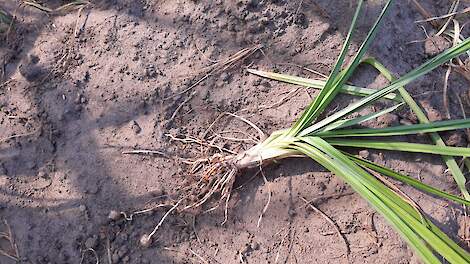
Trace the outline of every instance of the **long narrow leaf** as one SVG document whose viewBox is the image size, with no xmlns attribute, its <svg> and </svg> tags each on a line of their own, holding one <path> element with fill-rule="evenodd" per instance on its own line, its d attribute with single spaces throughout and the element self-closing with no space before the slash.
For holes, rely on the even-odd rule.
<svg viewBox="0 0 470 264">
<path fill-rule="evenodd" d="M 358 18 L 363 4 L 363 0 L 359 0 L 358 4 L 349 29 L 346 39 L 339 56 L 329 77 L 324 87 L 317 96 L 314 100 L 307 108 L 299 119 L 295 123 L 291 128 L 288 135 L 295 135 L 301 130 L 311 123 L 321 112 L 323 100 L 327 97 L 331 90 L 334 89 L 333 84 L 342 66 L 345 57 L 349 48 L 350 43 L 356 24 Z"/>
<path fill-rule="evenodd" d="M 464 119 L 460 120 L 450 120 L 423 124 L 407 125 L 382 128 L 351 129 L 337 130 L 315 133 L 316 136 L 321 136 L 322 138 L 341 137 L 353 137 L 386 136 L 393 136 L 414 134 L 436 132 L 454 130 L 459 129 L 466 128 L 470 127 L 470 119 Z"/>
<path fill-rule="evenodd" d="M 423 183 L 411 177 L 401 174 L 383 166 L 377 164 L 361 158 L 357 157 L 346 152 L 342 153 L 346 155 L 353 160 L 358 164 L 362 166 L 373 170 L 381 174 L 407 184 L 415 188 L 428 193 L 438 196 L 442 198 L 448 199 L 463 205 L 470 205 L 470 201 L 461 198 L 445 192 Z"/>
<path fill-rule="evenodd" d="M 457 147 L 441 146 L 432 145 L 415 143 L 401 142 L 378 141 L 370 140 L 337 139 L 326 139 L 328 143 L 337 146 L 357 147 L 362 148 L 367 148 L 387 150 L 391 150 L 409 152 L 413 152 L 433 154 L 452 156 L 470 157 L 470 148 Z"/>
<path fill-rule="evenodd" d="M 424 240 L 434 249 L 452 263 L 467 263 L 470 259 L 469 255 L 445 235 L 441 232 L 431 223 L 429 227 L 420 221 L 419 213 L 401 198 L 385 186 L 372 176 L 361 169 L 346 157 L 317 137 L 308 137 L 306 139 L 309 144 L 298 150 L 303 152 L 317 161 L 331 171 L 345 180 L 362 196 L 367 200 L 385 217 L 410 244 L 419 254 L 426 263 L 440 263 L 423 243 Z M 314 151 L 313 146 L 321 148 L 324 153 L 318 151 Z M 335 158 L 331 159 L 324 157 L 330 155 Z M 296 143 L 296 145 L 302 145 L 302 143 Z"/>
<path fill-rule="evenodd" d="M 470 262 L 470 255 L 451 240 L 430 222 L 421 223 L 422 214 L 408 203 L 404 201 L 401 197 L 377 180 L 376 178 L 360 169 L 355 168 L 354 171 L 360 174 L 355 177 L 360 175 L 359 179 L 363 185 L 367 186 L 368 189 L 373 191 L 378 197 L 390 207 L 391 211 L 395 212 L 418 234 L 433 248 L 452 263 Z M 307 140 L 317 146 L 324 148 L 327 153 L 337 158 L 337 160 L 346 163 L 348 168 L 352 168 L 357 165 L 343 155 L 336 149 L 318 137 L 308 137 Z M 460 257 L 465 258 L 465 260 L 461 260 Z M 353 175 L 351 170 L 349 173 Z"/>
<path fill-rule="evenodd" d="M 287 83 L 298 85 L 311 88 L 319 89 L 323 89 L 327 81 L 321 80 L 311 79 L 305 78 L 284 74 L 277 73 L 258 70 L 252 69 L 247 69 L 248 72 L 262 77 Z M 366 88 L 344 84 L 341 88 L 340 92 L 347 94 L 358 96 L 367 96 L 377 91 L 376 89 Z M 387 99 L 396 101 L 401 102 L 401 98 L 394 93 L 390 93 L 383 97 Z"/>
<path fill-rule="evenodd" d="M 346 120 L 340 120 L 333 123 L 325 127 L 321 130 L 321 132 L 315 134 L 317 135 L 324 132 L 336 129 L 353 126 L 370 120 L 374 119 L 387 113 L 393 112 L 395 110 L 402 106 L 405 103 L 402 103 L 398 104 L 380 111 L 371 113 L 366 115 Z"/>
<path fill-rule="evenodd" d="M 388 86 L 379 90 L 373 94 L 358 101 L 352 104 L 330 116 L 301 131 L 298 135 L 304 136 L 309 134 L 363 107 L 381 98 L 385 95 L 395 91 L 421 76 L 433 70 L 442 64 L 460 55 L 470 49 L 470 37 L 460 44 L 445 51 L 428 61 L 419 67 L 393 82 Z"/>
<path fill-rule="evenodd" d="M 448 167 L 452 174 L 461 192 L 465 199 L 470 200 L 470 195 L 466 187 L 466 179 L 457 163 L 453 157 L 447 156 L 442 156 L 442 158 Z M 401 86 L 398 90 L 402 98 L 409 106 L 416 115 L 420 123 L 428 123 L 430 122 L 426 115 L 407 91 Z M 363 62 L 369 64 L 375 68 L 384 76 L 390 81 L 394 81 L 395 77 L 380 63 L 376 59 L 372 58 L 368 58 Z M 445 146 L 444 142 L 438 133 L 431 133 L 430 136 L 434 143 L 439 146 Z M 470 168 L 470 163 L 466 162 L 465 164 L 469 170 Z"/>
<path fill-rule="evenodd" d="M 388 220 L 397 231 L 420 256 L 426 263 L 437 264 L 441 263 L 437 257 L 433 253 L 433 252 L 424 242 L 403 220 L 398 214 L 394 212 L 379 198 L 367 187 L 360 183 L 359 178 L 356 173 L 344 165 L 339 163 L 324 153 L 315 148 L 311 144 L 299 143 L 292 147 L 297 150 L 304 153 L 339 177 L 346 181 L 354 190 L 366 200 L 383 216 Z"/>
</svg>

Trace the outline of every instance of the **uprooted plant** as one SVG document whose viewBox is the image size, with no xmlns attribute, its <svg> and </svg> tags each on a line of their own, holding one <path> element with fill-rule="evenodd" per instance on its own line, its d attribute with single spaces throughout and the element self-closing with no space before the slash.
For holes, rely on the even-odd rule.
<svg viewBox="0 0 470 264">
<path fill-rule="evenodd" d="M 470 149 L 446 146 L 437 132 L 470 127 L 470 119 L 450 120 L 430 123 L 426 116 L 413 99 L 403 87 L 419 77 L 470 50 L 470 39 L 466 39 L 398 79 L 394 78 L 387 69 L 374 59 L 362 59 L 376 33 L 379 25 L 393 1 L 388 1 L 357 52 L 348 65 L 342 69 L 352 36 L 364 1 L 360 0 L 340 54 L 334 67 L 327 80 L 313 80 L 256 70 L 248 70 L 254 74 L 281 81 L 320 89 L 319 93 L 291 128 L 274 132 L 260 143 L 248 150 L 237 155 L 217 155 L 194 164 L 194 173 L 200 176 L 198 181 L 181 192 L 180 196 L 150 234 L 142 236 L 141 243 L 147 245 L 166 217 L 174 210 L 186 210 L 199 207 L 217 195 L 220 204 L 229 200 L 235 178 L 246 169 L 265 165 L 270 162 L 290 157 L 306 156 L 314 160 L 349 184 L 354 190 L 371 204 L 395 229 L 426 263 L 440 263 L 439 255 L 451 263 L 470 263 L 470 254 L 460 247 L 429 220 L 418 206 L 381 177 L 377 178 L 371 172 L 403 182 L 420 190 L 465 205 L 470 205 L 470 196 L 465 187 L 465 178 L 457 163 L 453 157 L 470 157 Z M 337 148 L 342 146 L 435 154 L 441 155 L 453 175 L 464 198 L 451 195 L 387 168 L 343 151 Z M 420 124 L 390 127 L 379 129 L 353 127 L 359 124 L 395 110 L 407 104 L 418 118 Z M 386 87 L 376 90 L 352 86 L 345 84 L 361 63 L 369 63 L 392 82 Z M 344 93 L 362 96 L 361 99 L 327 117 L 320 119 L 321 115 L 339 93 Z M 388 140 L 368 140 L 363 138 L 416 134 L 429 133 L 435 145 L 421 144 Z M 395 105 L 383 110 L 352 118 L 351 115 L 379 100 L 391 100 Z"/>
</svg>

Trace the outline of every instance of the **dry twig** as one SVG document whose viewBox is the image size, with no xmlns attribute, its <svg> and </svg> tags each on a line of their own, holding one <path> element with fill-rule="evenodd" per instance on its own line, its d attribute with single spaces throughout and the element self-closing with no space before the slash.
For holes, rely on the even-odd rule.
<svg viewBox="0 0 470 264">
<path fill-rule="evenodd" d="M 260 215 L 257 223 L 257 227 L 259 228 L 264 214 L 265 214 L 269 206 L 271 200 L 272 194 L 271 187 L 270 189 L 270 184 L 266 178 L 263 171 L 260 162 L 260 171 L 263 178 L 264 182 L 267 187 L 268 191 L 268 199 Z"/>
<path fill-rule="evenodd" d="M 346 248 L 346 257 L 349 258 L 350 250 L 349 244 L 345 236 L 341 231 L 341 230 L 337 224 L 327 215 L 322 211 L 313 205 L 307 200 L 303 197 L 300 197 L 300 199 L 304 201 L 306 204 L 306 206 L 308 206 L 313 210 L 318 213 L 331 225 L 335 228 L 339 237 L 342 238 Z"/>
<path fill-rule="evenodd" d="M 6 232 L 0 232 L 0 239 L 4 239 L 8 241 L 10 248 L 11 249 L 7 250 L 0 249 L 0 254 L 13 260 L 17 263 L 20 259 L 18 248 L 15 241 L 12 233 L 11 228 L 6 219 L 3 220 L 3 221 L 6 228 Z"/>
</svg>

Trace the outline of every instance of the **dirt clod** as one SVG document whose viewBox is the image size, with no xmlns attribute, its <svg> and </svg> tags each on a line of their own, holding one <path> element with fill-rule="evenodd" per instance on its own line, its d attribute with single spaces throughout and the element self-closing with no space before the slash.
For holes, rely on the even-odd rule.
<svg viewBox="0 0 470 264">
<path fill-rule="evenodd" d="M 377 122 L 379 123 L 379 127 L 385 127 L 394 126 L 398 124 L 399 124 L 399 118 L 397 115 L 388 113 L 377 118 Z"/>
<path fill-rule="evenodd" d="M 135 120 L 131 122 L 131 128 L 135 134 L 139 134 L 142 130 L 138 123 Z"/>
<path fill-rule="evenodd" d="M 446 49 L 450 47 L 451 44 L 441 36 L 433 36 L 427 39 L 426 39 L 424 47 L 426 55 L 430 57 L 432 57 L 440 53 Z"/>
</svg>

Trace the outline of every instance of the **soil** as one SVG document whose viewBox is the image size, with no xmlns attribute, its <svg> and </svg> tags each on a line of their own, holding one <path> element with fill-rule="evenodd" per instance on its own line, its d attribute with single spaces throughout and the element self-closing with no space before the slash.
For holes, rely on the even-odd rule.
<svg viewBox="0 0 470 264">
<path fill-rule="evenodd" d="M 171 214 L 158 231 L 149 248 L 143 248 L 139 243 L 141 236 L 150 232 L 165 213 L 165 209 L 134 216 L 132 220 L 110 219 L 110 212 L 133 212 L 166 201 L 180 188 L 195 180 L 182 160 L 208 157 L 220 150 L 172 140 L 166 134 L 181 137 L 201 138 L 207 134 L 212 144 L 237 152 L 251 147 L 258 133 L 239 119 L 227 116 L 207 129 L 222 112 L 232 112 L 250 120 L 266 133 L 289 127 L 317 91 L 302 88 L 284 104 L 266 109 L 297 87 L 256 77 L 245 72 L 247 67 L 320 78 L 301 67 L 308 67 L 327 75 L 337 56 L 355 8 L 354 1 L 219 0 L 189 1 L 115 0 L 96 2 L 89 8 L 51 15 L 30 7 L 19 7 L 16 1 L 6 0 L 0 4 L 18 19 L 7 39 L 0 41 L 0 54 L 3 64 L 0 92 L 0 138 L 17 137 L 0 141 L 0 217 L 8 221 L 22 263 L 162 263 L 419 263 L 418 258 L 380 216 L 342 181 L 308 159 L 289 159 L 262 169 L 269 183 L 259 176 L 252 178 L 256 171 L 248 171 L 239 176 L 228 207 L 228 220 L 223 226 L 224 210 L 220 208 L 207 213 L 193 212 Z M 414 21 L 422 19 L 408 1 L 396 1 L 367 55 L 377 58 L 397 75 L 405 74 L 444 47 L 446 43 L 414 41 L 425 39 L 425 33 Z M 455 183 L 438 156 L 359 150 L 350 150 L 446 191 L 458 194 Z M 466 247 L 462 241 L 464 216 L 461 207 L 400 185 L 447 234 Z M 447 118 L 441 99 L 445 69 L 441 68 L 406 87 L 434 121 Z M 468 106 L 468 83 L 456 74 L 451 74 L 450 111 L 452 118 L 463 118 L 457 95 Z M 209 73 L 207 67 L 240 51 L 262 44 L 261 49 L 227 69 L 212 73 L 189 92 L 180 93 Z M 384 1 L 367 1 L 353 45 L 352 54 L 378 14 Z M 376 88 L 386 84 L 385 80 L 368 67 L 361 67 L 351 82 Z M 417 121 L 406 108 L 367 125 L 379 127 Z M 345 244 L 331 225 L 316 212 L 305 207 L 301 197 L 310 200 L 336 223 L 344 235 L 351 250 L 348 258 Z M 450 1 L 420 1 L 432 14 L 446 14 Z M 443 135 L 454 145 L 466 146 L 468 142 L 463 131 Z M 166 155 L 131 155 L 121 153 L 135 149 L 157 150 Z M 330 112 L 356 99 L 350 96 L 341 96 Z M 258 220 L 270 193 L 273 198 L 258 227 Z M 409 141 L 429 142 L 426 136 L 402 137 Z M 44 1 L 50 8 L 62 5 L 62 1 Z M 15 263 L 10 259 L 0 256 L 0 263 Z M 8 244 L 0 242 L 1 249 L 11 252 Z M 233 141 L 234 137 L 252 140 Z"/>
</svg>

